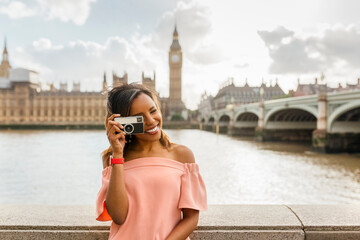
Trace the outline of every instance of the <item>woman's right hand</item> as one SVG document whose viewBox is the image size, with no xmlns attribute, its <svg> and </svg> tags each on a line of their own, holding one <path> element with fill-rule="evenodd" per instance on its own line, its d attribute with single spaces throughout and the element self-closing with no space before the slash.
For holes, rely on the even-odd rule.
<svg viewBox="0 0 360 240">
<path fill-rule="evenodd" d="M 125 133 L 123 130 L 123 126 L 119 123 L 113 121 L 115 117 L 120 117 L 120 114 L 113 114 L 108 118 L 107 133 L 108 139 L 113 151 L 113 156 L 120 157 L 124 156 L 123 155 L 123 151 L 125 144 Z"/>
</svg>

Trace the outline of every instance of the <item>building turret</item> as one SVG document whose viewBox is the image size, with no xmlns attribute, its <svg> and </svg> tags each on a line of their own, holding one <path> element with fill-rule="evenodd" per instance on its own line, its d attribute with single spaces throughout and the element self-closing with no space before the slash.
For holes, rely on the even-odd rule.
<svg viewBox="0 0 360 240">
<path fill-rule="evenodd" d="M 68 88 L 68 86 L 67 82 L 63 83 L 61 81 L 60 86 L 60 91 L 67 92 Z"/>
<path fill-rule="evenodd" d="M 2 61 L 0 67 L 0 77 L 4 78 L 8 78 L 10 72 L 11 66 L 9 62 L 8 52 L 7 49 L 6 39 L 5 37 L 4 44 L 3 54 Z"/>
<path fill-rule="evenodd" d="M 73 82 L 73 86 L 72 91 L 75 92 L 80 92 L 80 82 L 76 83 L 77 82 Z"/>
<path fill-rule="evenodd" d="M 125 72 L 122 77 L 118 76 L 117 74 L 113 72 L 113 87 L 122 86 L 120 85 L 128 84 L 128 74 Z"/>
<path fill-rule="evenodd" d="M 104 72 L 103 80 L 102 91 L 108 90 L 106 89 L 109 87 L 107 87 L 106 72 Z"/>
<path fill-rule="evenodd" d="M 248 83 L 248 79 L 246 77 L 245 82 L 244 88 L 245 87 L 249 87 Z"/>
<path fill-rule="evenodd" d="M 155 82 L 155 71 L 154 74 L 154 79 L 151 79 L 151 77 L 145 77 L 144 72 L 142 72 L 142 85 L 143 85 L 154 92 L 155 93 L 156 93 Z"/>
<path fill-rule="evenodd" d="M 51 92 L 55 92 L 55 90 L 54 83 L 50 83 L 50 84 L 49 88 L 50 87 L 49 91 Z"/>
</svg>

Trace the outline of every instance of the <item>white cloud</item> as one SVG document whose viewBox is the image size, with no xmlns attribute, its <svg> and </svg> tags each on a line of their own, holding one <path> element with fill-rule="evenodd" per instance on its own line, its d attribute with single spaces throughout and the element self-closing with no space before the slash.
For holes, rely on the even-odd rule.
<svg viewBox="0 0 360 240">
<path fill-rule="evenodd" d="M 6 5 L 0 6 L 0 14 L 4 14 L 8 15 L 12 19 L 18 19 L 26 17 L 36 16 L 40 16 L 44 17 L 48 20 L 59 19 L 64 22 L 72 22 L 78 25 L 83 25 L 86 21 L 89 16 L 91 8 L 91 3 L 97 2 L 94 0 L 36 0 L 37 4 L 31 7 L 26 6 L 23 2 L 17 1 L 10 1 L 2 0 L 0 3 L 9 3 Z"/>
<path fill-rule="evenodd" d="M 17 1 L 12 1 L 6 6 L 1 6 L 0 9 L 0 13 L 8 15 L 8 17 L 12 19 L 16 19 L 33 16 L 37 14 L 36 10 L 28 8 L 24 3 Z"/>
<path fill-rule="evenodd" d="M 300 37 L 295 35 L 294 32 L 280 26 L 272 31 L 258 31 L 259 36 L 261 37 L 268 49 L 269 55 L 273 61 L 270 66 L 269 72 L 275 74 L 281 74 L 296 73 L 300 74 L 307 73 L 317 73 L 323 71 L 328 71 L 331 69 L 340 69 L 344 67 L 355 70 L 360 68 L 360 29 L 354 26 L 345 27 L 340 25 L 334 26 L 336 27 L 324 29 L 322 33 L 314 36 Z M 286 37 L 287 41 L 283 41 Z"/>
<path fill-rule="evenodd" d="M 50 40 L 48 39 L 42 38 L 37 41 L 35 41 L 34 40 L 33 45 L 36 50 L 41 50 L 39 51 L 43 50 L 50 49 L 52 45 Z"/>
<path fill-rule="evenodd" d="M 59 19 L 64 22 L 68 22 L 71 21 L 78 25 L 83 25 L 86 21 L 90 13 L 90 7 L 91 3 L 96 2 L 96 0 L 37 0 L 38 3 L 42 11 L 46 16 L 49 20 L 54 19 Z"/>
<path fill-rule="evenodd" d="M 199 64 L 211 64 L 215 62 L 219 62 L 224 59 L 219 50 L 220 48 L 217 43 L 211 41 L 210 37 L 212 33 L 211 12 L 206 6 L 202 5 L 195 1 L 191 1 L 187 3 L 180 1 L 174 10 L 170 11 L 164 13 L 159 23 L 153 32 L 145 36 L 138 35 L 135 39 L 144 45 L 149 48 L 154 48 L 161 51 L 168 51 L 171 44 L 174 27 L 176 21 L 177 29 L 179 36 L 179 40 L 184 56 L 194 63 Z"/>
<path fill-rule="evenodd" d="M 141 67 L 133 53 L 132 46 L 125 39 L 118 37 L 110 37 L 103 45 L 95 42 L 78 40 L 70 42 L 64 46 L 52 44 L 51 40 L 44 38 L 34 41 L 32 45 L 25 48 L 17 48 L 13 56 L 10 60 L 14 62 L 14 65 L 33 69 L 41 73 L 42 82 L 53 82 L 58 85 L 60 81 L 66 81 L 70 83 L 76 81 L 81 81 L 81 89 L 87 91 L 100 90 L 102 85 L 102 75 L 105 70 L 109 73 L 113 70 L 122 72 L 126 70 L 133 77 L 136 75 Z M 109 84 L 112 84 L 112 79 L 108 73 Z"/>
</svg>

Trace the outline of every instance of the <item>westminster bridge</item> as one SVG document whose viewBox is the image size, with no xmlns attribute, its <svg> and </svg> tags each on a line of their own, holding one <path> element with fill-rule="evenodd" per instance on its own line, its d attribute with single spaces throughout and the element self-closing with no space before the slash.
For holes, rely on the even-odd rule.
<svg viewBox="0 0 360 240">
<path fill-rule="evenodd" d="M 225 133 L 235 136 L 254 136 L 257 141 L 306 141 L 311 142 L 314 150 L 331 153 L 334 152 L 360 152 L 360 91 L 355 91 L 332 93 L 321 93 L 315 95 L 278 99 L 243 105 L 237 105 L 229 104 L 223 109 L 216 109 L 206 113 L 200 113 L 200 129 L 221 133 Z"/>
</svg>

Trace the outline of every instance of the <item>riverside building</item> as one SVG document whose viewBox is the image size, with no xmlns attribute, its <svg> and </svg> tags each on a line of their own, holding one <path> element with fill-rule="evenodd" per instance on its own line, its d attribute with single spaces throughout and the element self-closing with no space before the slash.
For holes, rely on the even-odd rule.
<svg viewBox="0 0 360 240">
<path fill-rule="evenodd" d="M 345 87 L 344 85 L 343 87 L 339 82 L 338 87 L 333 88 L 328 86 L 326 83 L 320 83 L 316 77 L 314 83 L 310 83 L 306 84 L 300 82 L 300 79 L 298 79 L 298 83 L 297 87 L 295 91 L 291 90 L 289 91 L 289 95 L 294 97 L 301 96 L 312 95 L 317 94 L 321 91 L 329 93 L 343 92 L 346 91 L 360 90 L 360 78 L 358 78 L 357 83 L 353 84 L 346 83 Z M 322 75 L 321 78 L 322 82 L 324 81 L 324 75 Z"/>
<path fill-rule="evenodd" d="M 31 70 L 19 68 L 9 70 L 9 78 L 0 78 L 0 124 L 3 125 L 102 125 L 105 119 L 106 109 L 106 97 L 99 92 L 80 92 L 80 83 L 74 83 L 72 91 L 68 92 L 66 83 L 61 84 L 60 89 L 55 89 L 52 84 L 49 91 L 41 91 L 40 88 L 39 76 L 37 72 Z"/>
<path fill-rule="evenodd" d="M 262 88 L 264 92 L 263 96 L 264 100 L 269 100 L 286 96 L 286 95 L 280 87 L 277 80 L 275 86 L 266 86 L 263 82 L 260 87 L 250 87 L 247 82 L 247 79 L 244 86 L 235 86 L 232 78 L 227 81 L 223 84 L 218 92 L 215 97 L 206 94 L 206 92 L 201 96 L 201 100 L 198 106 L 199 112 L 204 113 L 208 113 L 215 109 L 221 109 L 226 108 L 227 105 L 231 104 L 236 105 L 240 105 L 258 102 L 260 101 L 260 89 Z"/>
</svg>

